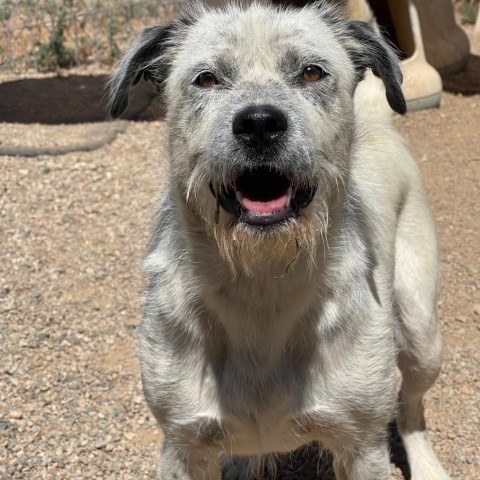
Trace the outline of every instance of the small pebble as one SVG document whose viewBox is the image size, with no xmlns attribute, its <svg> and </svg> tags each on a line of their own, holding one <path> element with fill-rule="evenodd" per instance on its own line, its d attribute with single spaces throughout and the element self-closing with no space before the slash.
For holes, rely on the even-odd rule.
<svg viewBox="0 0 480 480">
<path fill-rule="evenodd" d="M 106 447 L 107 444 L 105 440 L 103 439 L 97 439 L 93 444 L 94 448 L 98 449 L 102 449 Z"/>
</svg>

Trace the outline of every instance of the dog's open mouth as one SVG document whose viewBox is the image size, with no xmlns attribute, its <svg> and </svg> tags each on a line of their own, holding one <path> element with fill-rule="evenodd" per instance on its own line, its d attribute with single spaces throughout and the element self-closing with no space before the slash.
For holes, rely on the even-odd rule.
<svg viewBox="0 0 480 480">
<path fill-rule="evenodd" d="M 217 195 L 211 186 L 213 194 L 217 196 L 221 206 L 228 212 L 235 215 L 240 221 L 251 225 L 266 226 L 282 222 L 297 215 L 300 209 L 306 207 L 312 200 L 316 190 L 314 186 L 307 188 L 296 188 L 289 177 L 277 171 L 266 168 L 258 168 L 244 172 L 237 177 L 230 188 L 221 190 Z"/>
</svg>

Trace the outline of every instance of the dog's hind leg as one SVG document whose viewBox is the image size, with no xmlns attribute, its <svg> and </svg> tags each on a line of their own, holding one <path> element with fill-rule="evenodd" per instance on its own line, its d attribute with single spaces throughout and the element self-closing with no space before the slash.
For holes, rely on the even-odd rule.
<svg viewBox="0 0 480 480">
<path fill-rule="evenodd" d="M 402 437 L 410 468 L 412 480 L 446 480 L 450 478 L 439 462 L 433 450 L 427 435 L 424 413 L 423 398 L 425 393 L 434 383 L 440 371 L 442 360 L 442 341 L 436 318 L 436 306 L 438 283 L 438 250 L 434 225 L 421 186 L 418 190 L 410 193 L 401 213 L 397 232 L 395 262 L 395 282 L 396 304 L 399 322 L 398 329 L 398 365 L 402 374 L 402 383 L 400 395 L 398 426 Z"/>
</svg>

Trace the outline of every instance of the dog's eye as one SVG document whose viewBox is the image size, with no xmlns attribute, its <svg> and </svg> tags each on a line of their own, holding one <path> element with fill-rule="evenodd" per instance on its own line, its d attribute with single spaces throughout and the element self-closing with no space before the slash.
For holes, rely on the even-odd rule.
<svg viewBox="0 0 480 480">
<path fill-rule="evenodd" d="M 210 88 L 216 85 L 218 82 L 216 78 L 211 72 L 205 71 L 198 75 L 195 81 L 195 84 L 201 87 L 206 88 Z"/>
<path fill-rule="evenodd" d="M 305 81 L 312 82 L 320 80 L 324 75 L 324 71 L 320 67 L 313 65 L 309 65 L 303 70 L 302 75 L 302 77 Z"/>
</svg>

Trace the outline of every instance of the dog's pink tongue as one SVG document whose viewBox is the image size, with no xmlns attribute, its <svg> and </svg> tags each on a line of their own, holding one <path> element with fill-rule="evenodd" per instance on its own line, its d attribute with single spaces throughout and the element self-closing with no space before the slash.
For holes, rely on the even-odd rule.
<svg viewBox="0 0 480 480">
<path fill-rule="evenodd" d="M 260 199 L 249 198 L 245 195 L 243 195 L 242 202 L 244 208 L 251 212 L 258 214 L 271 214 L 278 211 L 282 210 L 286 206 L 287 202 L 287 190 L 278 197 L 271 199 L 266 200 Z"/>
</svg>

